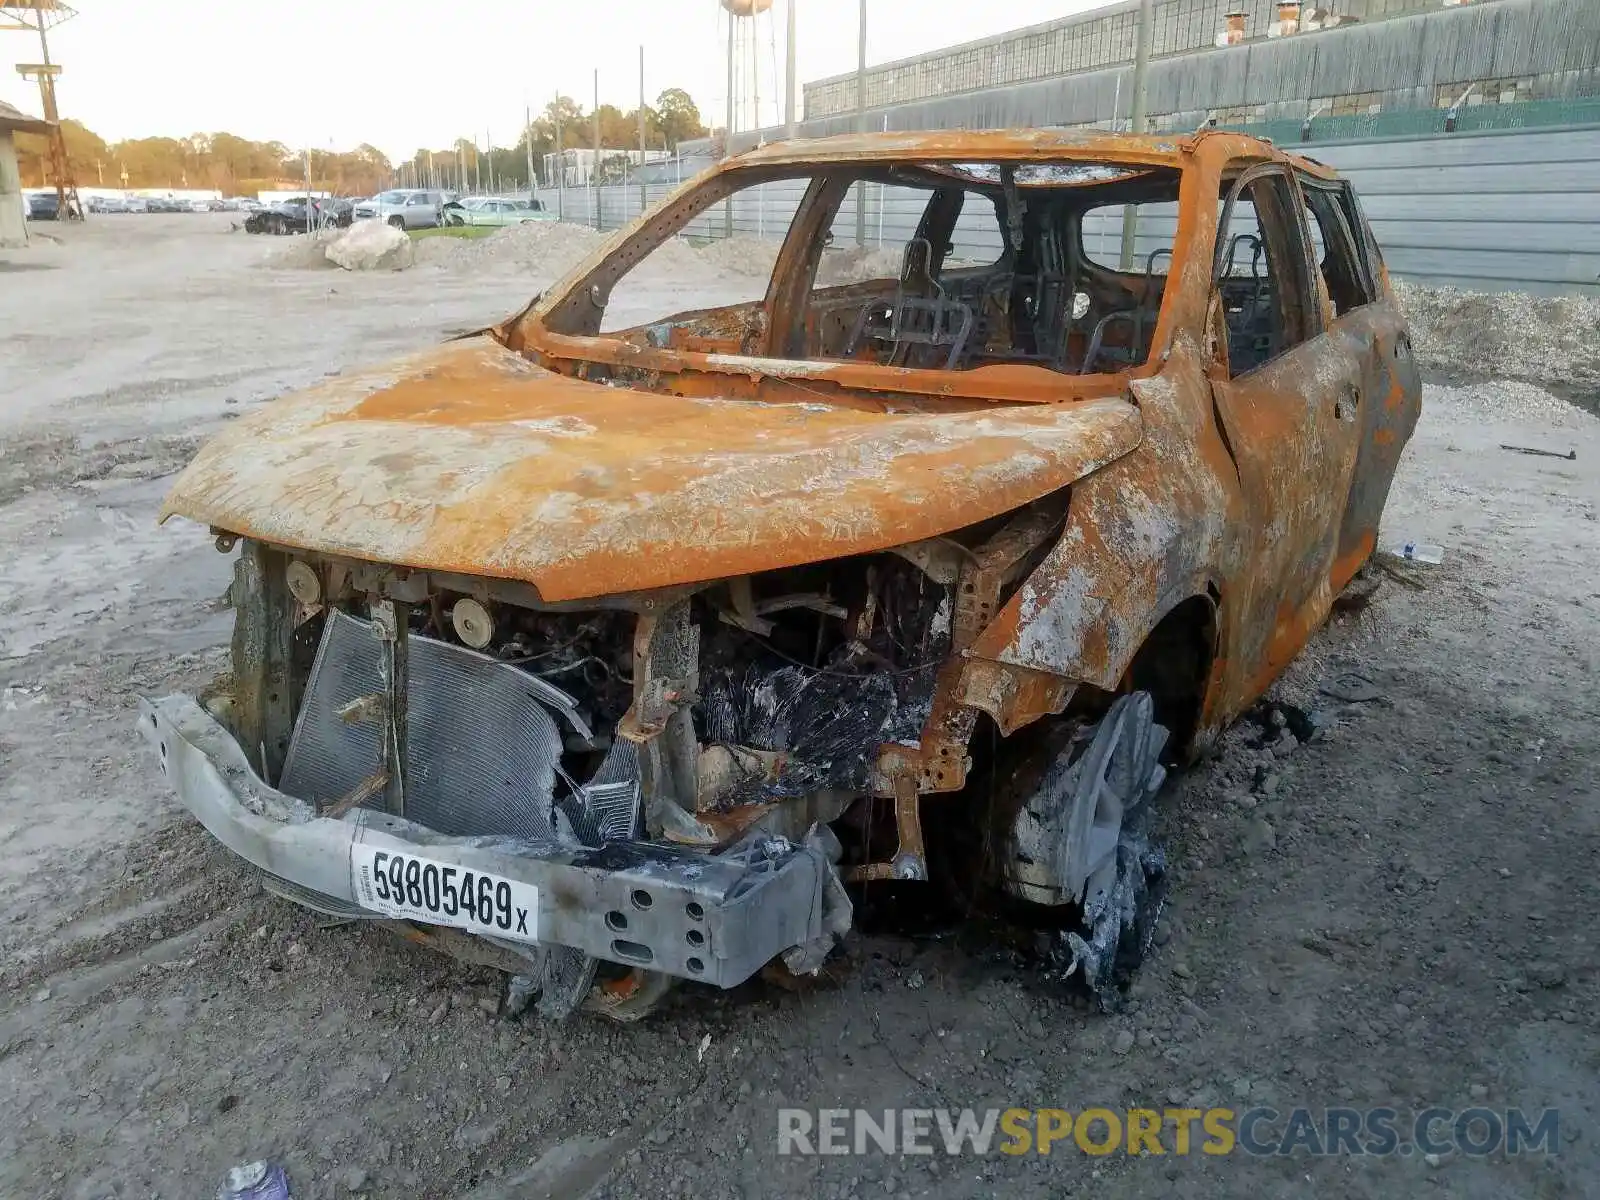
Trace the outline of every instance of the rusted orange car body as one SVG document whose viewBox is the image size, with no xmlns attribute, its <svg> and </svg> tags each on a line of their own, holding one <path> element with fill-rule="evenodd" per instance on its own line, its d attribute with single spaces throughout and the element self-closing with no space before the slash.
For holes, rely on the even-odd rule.
<svg viewBox="0 0 1600 1200">
<path fill-rule="evenodd" d="M 326 611 L 399 605 L 401 632 L 452 640 L 445 612 L 471 599 L 470 614 L 631 611 L 631 703 L 615 728 L 641 752 L 642 837 L 719 852 L 797 806 L 813 827 L 842 820 L 861 835 L 837 870 L 847 878 L 927 878 L 922 829 L 928 793 L 971 793 L 974 729 L 987 719 L 1002 740 L 1143 689 L 1180 747 L 1204 742 L 1252 703 L 1327 617 L 1333 599 L 1371 555 L 1390 482 L 1419 412 L 1419 381 L 1401 316 L 1355 195 L 1326 168 L 1245 136 L 1129 137 L 1069 131 L 864 136 L 782 143 L 737 156 L 684 187 L 504 323 L 396 364 L 342 376 L 241 420 L 200 452 L 163 509 L 244 541 L 233 679 L 221 716 L 263 786 L 283 768 L 306 667 L 294 665 L 293 632 Z M 654 641 L 673 610 L 708 637 L 731 626 L 792 661 L 770 633 L 777 614 L 805 607 L 843 645 L 869 645 L 888 567 L 867 566 L 864 584 L 771 582 L 786 573 L 888 555 L 948 592 L 937 661 L 896 665 L 892 679 L 930 670 L 920 727 L 873 745 L 858 793 L 824 805 L 782 789 L 710 789 L 699 672 Z M 804 186 L 762 298 L 603 330 L 614 288 L 660 243 L 751 187 L 797 180 Z M 874 185 L 928 195 L 898 276 L 820 288 L 816 276 L 850 192 Z M 1120 262 L 1090 261 L 1086 224 L 1126 205 L 1140 214 Z M 992 203 L 995 263 L 959 266 L 951 231 Z M 404 813 L 403 789 L 387 776 L 334 819 L 369 809 Z M 781 772 L 784 747 L 735 745 L 730 752 Z M 842 677 L 866 668 L 828 667 L 819 630 L 816 654 L 794 668 Z M 872 797 L 884 798 L 892 836 L 875 838 Z M 695 977 L 657 952 L 635 966 Z M 290 598 L 276 578 L 298 562 L 301 585 Z"/>
</svg>

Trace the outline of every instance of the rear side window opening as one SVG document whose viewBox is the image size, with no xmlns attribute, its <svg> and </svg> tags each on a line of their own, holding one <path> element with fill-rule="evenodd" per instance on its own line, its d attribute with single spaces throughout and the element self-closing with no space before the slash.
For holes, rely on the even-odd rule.
<svg viewBox="0 0 1600 1200">
<path fill-rule="evenodd" d="M 800 173 L 748 168 L 689 195 L 665 232 L 647 226 L 608 257 L 543 316 L 545 328 L 555 335 L 607 337 L 655 348 L 959 372 L 997 364 L 1027 364 L 1070 375 L 1123 370 L 1147 360 L 1169 273 L 1174 215 L 1181 172 L 1110 162 L 1065 161 L 1057 163 L 966 162 L 844 165 Z M 705 244 L 729 232 L 765 243 L 779 268 L 753 271 L 686 270 L 682 240 Z M 1142 210 L 1137 252 L 1126 268 L 1119 257 L 1123 208 L 1130 204 Z"/>
</svg>

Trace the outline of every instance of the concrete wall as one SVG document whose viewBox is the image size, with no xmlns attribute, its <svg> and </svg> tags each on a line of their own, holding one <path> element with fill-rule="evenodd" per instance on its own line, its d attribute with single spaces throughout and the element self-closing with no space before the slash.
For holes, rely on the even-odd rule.
<svg viewBox="0 0 1600 1200">
<path fill-rule="evenodd" d="M 1307 153 L 1340 169 L 1355 183 L 1392 274 L 1419 282 L 1485 291 L 1520 290 L 1538 293 L 1600 296 L 1600 127 L 1580 129 L 1471 133 L 1439 137 L 1340 142 L 1307 148 Z M 740 236 L 780 237 L 793 215 L 804 185 L 782 180 L 735 196 L 733 230 Z M 924 198 L 912 190 L 870 185 L 865 188 L 868 243 L 896 251 L 914 229 Z M 566 219 L 594 225 L 598 200 L 600 228 L 614 229 L 639 215 L 639 187 L 626 185 L 595 190 L 567 189 L 564 198 Z M 956 237 L 957 255 L 976 260 L 999 253 L 992 215 L 964 212 Z M 1120 209 L 1086 220 L 1085 243 L 1092 256 L 1099 247 L 1114 264 L 1120 238 Z M 1158 210 L 1141 220 L 1138 255 L 1171 245 L 1176 218 Z M 692 223 L 685 233 L 702 239 L 723 236 L 725 211 L 720 203 Z M 854 188 L 834 224 L 836 246 L 854 242 Z M 646 188 L 651 204 L 668 194 L 667 186 Z M 554 193 L 546 193 L 546 204 L 555 209 Z"/>
<path fill-rule="evenodd" d="M 1366 103 L 1433 106 L 1435 88 L 1480 80 L 1541 79 L 1522 99 L 1566 96 L 1592 82 L 1600 59 L 1600 5 L 1591 0 L 1495 0 L 1442 10 L 1436 0 L 1344 0 L 1330 7 L 1355 23 L 1279 39 L 1261 37 L 1276 8 L 1275 0 L 1246 0 L 1252 42 L 1222 50 L 1211 48 L 1228 0 L 1157 0 L 1149 113 L 1199 112 L 1226 106 L 1287 103 L 1332 97 L 1361 97 Z M 990 109 L 1008 93 L 1019 95 L 1009 124 L 1086 123 L 1127 116 L 1137 2 L 1129 0 L 1102 9 L 868 69 L 867 109 L 948 107 L 976 93 L 992 93 Z M 806 120 L 829 122 L 828 133 L 853 128 L 856 86 L 853 73 L 804 84 Z M 966 121 L 890 114 L 889 128 L 977 127 Z"/>
<path fill-rule="evenodd" d="M 13 136 L 9 130 L 0 129 L 0 247 L 21 246 L 27 243 L 27 230 L 23 195 Z"/>
<path fill-rule="evenodd" d="M 1561 99 L 1600 94 L 1600 1 L 1496 0 L 1490 3 L 1448 9 L 1159 59 L 1149 66 L 1147 109 L 1156 128 L 1194 130 L 1213 112 L 1227 120 L 1302 119 L 1316 112 L 1435 108 L 1458 99 L 1471 83 L 1494 83 L 1493 101 L 1507 82 L 1516 100 Z M 870 104 L 864 126 L 873 130 L 1021 128 L 1060 125 L 1104 125 L 1128 120 L 1132 66 L 1119 65 L 946 95 L 933 92 L 884 107 Z M 821 115 L 808 104 L 804 136 L 823 136 L 857 129 L 852 98 L 848 111 Z M 755 139 L 754 133 L 735 136 L 736 149 Z"/>
</svg>

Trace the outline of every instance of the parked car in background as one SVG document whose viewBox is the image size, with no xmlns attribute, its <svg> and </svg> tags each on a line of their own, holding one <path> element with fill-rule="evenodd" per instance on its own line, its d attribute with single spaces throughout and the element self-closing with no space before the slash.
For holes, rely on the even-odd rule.
<svg viewBox="0 0 1600 1200">
<path fill-rule="evenodd" d="M 101 214 L 114 213 L 124 213 L 128 211 L 127 202 L 121 197 L 112 196 L 108 197 L 90 197 L 86 203 L 89 212 Z"/>
<path fill-rule="evenodd" d="M 254 233 L 286 234 L 308 232 L 311 228 L 329 226 L 342 227 L 351 225 L 353 208 L 348 201 L 335 198 L 318 198 L 299 196 L 263 208 L 251 214 L 244 223 L 245 232 Z"/>
<path fill-rule="evenodd" d="M 442 223 L 444 206 L 456 199 L 456 193 L 421 189 L 397 189 L 382 193 L 354 207 L 354 219 L 382 219 L 396 228 L 409 229 L 434 227 Z"/>
<path fill-rule="evenodd" d="M 124 211 L 131 213 L 146 213 L 152 211 L 148 199 L 140 196 L 131 196 L 124 199 Z"/>
<path fill-rule="evenodd" d="M 340 227 L 350 226 L 354 219 L 354 204 L 349 198 L 331 197 L 318 200 L 317 205 L 324 222 Z"/>
<path fill-rule="evenodd" d="M 214 201 L 205 199 L 191 199 L 187 204 L 187 210 L 192 212 L 201 213 L 209 212 Z"/>
<path fill-rule="evenodd" d="M 532 199 L 483 196 L 450 201 L 443 206 L 443 223 L 452 226 L 476 226 L 501 227 L 535 221 L 556 220 L 555 215 L 545 210 L 540 200 Z"/>
<path fill-rule="evenodd" d="M 26 218 L 32 220 L 56 220 L 60 217 L 59 199 L 55 192 L 32 192 L 27 195 Z"/>
</svg>

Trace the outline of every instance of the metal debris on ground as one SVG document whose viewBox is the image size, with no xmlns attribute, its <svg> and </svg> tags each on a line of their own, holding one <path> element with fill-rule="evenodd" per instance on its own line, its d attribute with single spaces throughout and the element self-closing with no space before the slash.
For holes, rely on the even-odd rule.
<svg viewBox="0 0 1600 1200">
<path fill-rule="evenodd" d="M 1354 703 L 1366 702 L 1379 698 L 1381 691 L 1371 679 L 1362 673 L 1354 671 L 1345 671 L 1335 676 L 1320 686 L 1319 691 L 1336 699 Z"/>
<path fill-rule="evenodd" d="M 1278 700 L 1267 700 L 1245 715 L 1245 719 L 1251 721 L 1262 728 L 1257 742 L 1263 744 L 1281 739 L 1281 732 L 1286 729 L 1296 741 L 1303 743 L 1314 740 L 1322 735 L 1333 722 L 1328 712 L 1318 709 L 1307 709 L 1289 702 Z"/>
<path fill-rule="evenodd" d="M 1529 455 L 1550 457 L 1568 461 L 1575 461 L 1577 457 L 1575 448 L 1565 453 L 1537 448 L 1520 446 L 1508 444 L 1500 444 L 1500 449 Z"/>
</svg>

